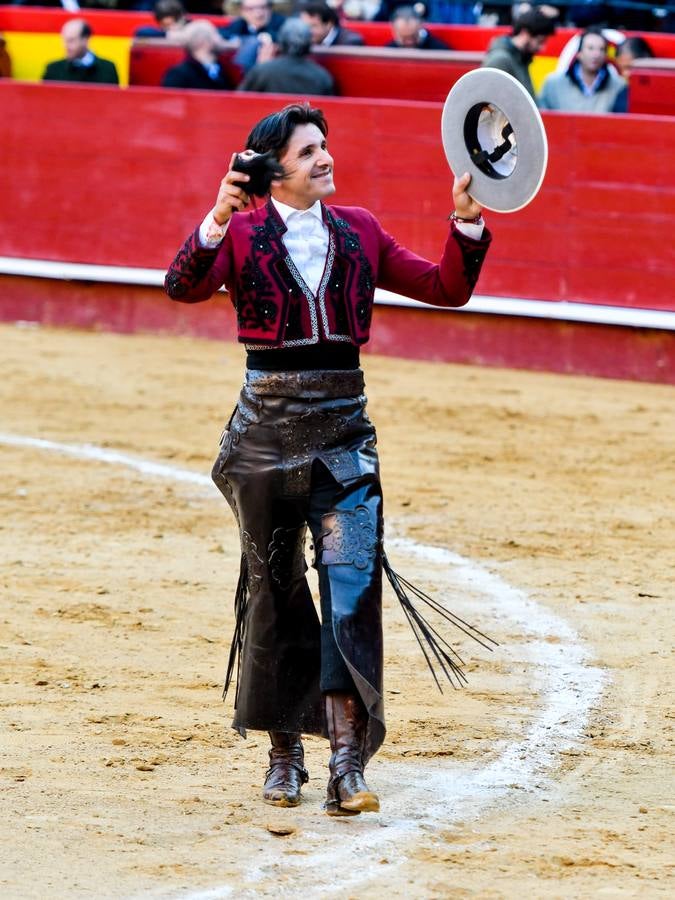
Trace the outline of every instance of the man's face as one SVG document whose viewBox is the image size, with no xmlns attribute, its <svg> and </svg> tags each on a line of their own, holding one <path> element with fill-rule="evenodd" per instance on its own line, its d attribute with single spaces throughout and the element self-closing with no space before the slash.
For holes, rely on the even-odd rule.
<svg viewBox="0 0 675 900">
<path fill-rule="evenodd" d="M 82 30 L 81 25 L 76 22 L 68 22 L 63 27 L 61 33 L 67 59 L 74 60 L 82 58 L 86 53 L 88 49 L 88 38 L 82 36 Z"/>
<path fill-rule="evenodd" d="M 279 160 L 286 172 L 288 177 L 273 185 L 272 194 L 276 199 L 297 209 L 307 209 L 316 202 L 334 193 L 335 189 L 333 178 L 333 159 L 327 151 L 326 139 L 318 127 L 312 124 L 304 124 L 296 127 L 283 154 Z"/>
<path fill-rule="evenodd" d="M 161 29 L 166 32 L 176 28 L 178 24 L 178 20 L 173 16 L 164 16 L 158 20 L 158 24 Z"/>
<path fill-rule="evenodd" d="M 400 46 L 414 48 L 418 46 L 420 39 L 420 22 L 415 19 L 398 19 L 391 23 L 395 39 Z"/>
<path fill-rule="evenodd" d="M 310 28 L 312 44 L 320 44 L 328 34 L 333 26 L 331 22 L 324 23 L 318 15 L 312 15 L 303 11 L 300 16 L 301 20 Z"/>
<path fill-rule="evenodd" d="M 605 40 L 599 35 L 595 35 L 591 34 L 586 36 L 578 52 L 577 57 L 583 70 L 590 74 L 596 74 L 606 62 L 607 54 L 607 46 Z"/>
<path fill-rule="evenodd" d="M 538 35 L 534 36 L 527 32 L 527 40 L 524 49 L 529 55 L 533 56 L 540 52 L 544 46 L 547 40 L 547 36 Z"/>
<path fill-rule="evenodd" d="M 243 0 L 241 7 L 241 15 L 250 27 L 256 30 L 261 29 L 270 22 L 272 10 L 271 5 L 264 0 Z"/>
</svg>

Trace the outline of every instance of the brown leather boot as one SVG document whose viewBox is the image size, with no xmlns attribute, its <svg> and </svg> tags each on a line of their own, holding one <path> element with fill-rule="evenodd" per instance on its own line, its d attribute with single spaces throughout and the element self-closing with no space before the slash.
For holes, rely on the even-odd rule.
<svg viewBox="0 0 675 900">
<path fill-rule="evenodd" d="M 270 766 L 267 772 L 263 792 L 263 800 L 267 803 L 281 807 L 295 807 L 301 802 L 301 786 L 308 781 L 308 774 L 304 766 L 304 751 L 300 734 L 274 731 L 270 731 L 269 735 L 273 746 L 269 749 Z"/>
<path fill-rule="evenodd" d="M 327 725 L 332 753 L 329 764 L 331 776 L 328 783 L 325 807 L 327 814 L 333 816 L 355 815 L 361 812 L 376 812 L 380 809 L 378 796 L 368 788 L 363 775 L 363 759 L 368 715 L 359 696 L 344 692 L 330 692 L 325 695 Z"/>
</svg>

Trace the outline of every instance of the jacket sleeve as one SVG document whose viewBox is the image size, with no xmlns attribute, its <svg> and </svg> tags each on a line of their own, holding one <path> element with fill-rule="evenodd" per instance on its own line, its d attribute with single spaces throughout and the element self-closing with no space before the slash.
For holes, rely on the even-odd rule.
<svg viewBox="0 0 675 900">
<path fill-rule="evenodd" d="M 212 249 L 202 247 L 199 241 L 199 227 L 187 239 L 180 249 L 168 270 L 164 284 L 166 292 L 171 299 L 182 302 L 193 303 L 209 299 L 222 285 L 228 281 L 231 268 L 231 242 L 228 231 L 220 246 Z"/>
<path fill-rule="evenodd" d="M 380 253 L 377 285 L 382 288 L 434 306 L 459 307 L 467 303 L 477 282 L 484 259 L 491 241 L 491 233 L 485 227 L 480 240 L 474 240 L 462 234 L 452 222 L 440 263 L 434 264 L 402 247 L 388 234 L 380 228 Z"/>
</svg>

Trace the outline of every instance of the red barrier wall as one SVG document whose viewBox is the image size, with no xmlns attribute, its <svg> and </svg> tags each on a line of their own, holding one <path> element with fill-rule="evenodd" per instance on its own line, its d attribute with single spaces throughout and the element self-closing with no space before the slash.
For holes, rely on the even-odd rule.
<svg viewBox="0 0 675 900">
<path fill-rule="evenodd" d="M 320 48 L 312 57 L 331 73 L 335 81 L 337 95 L 345 97 L 387 98 L 405 100 L 444 102 L 449 89 L 460 77 L 480 65 L 481 55 L 476 53 L 457 53 L 450 51 L 409 51 L 381 48 Z M 130 51 L 129 83 L 133 86 L 160 86 L 167 70 L 184 59 L 184 51 L 179 47 L 161 40 L 142 40 L 133 42 Z M 236 50 L 230 49 L 220 54 L 220 61 L 233 86 L 241 80 L 241 70 L 232 62 Z"/>
<path fill-rule="evenodd" d="M 288 101 L 288 97 L 223 95 L 139 88 L 123 92 L 112 87 L 0 82 L 0 107 L 13 128 L 2 131 L 0 179 L 0 255 L 145 267 L 165 268 L 184 237 L 210 207 L 231 152 L 241 147 L 253 121 Z M 551 112 L 545 117 L 550 145 L 549 170 L 541 193 L 525 210 L 513 215 L 487 215 L 496 238 L 477 289 L 480 293 L 514 297 L 574 301 L 675 310 L 675 186 L 663 173 L 675 171 L 675 119 L 642 117 L 576 116 Z M 402 244 L 435 259 L 444 240 L 451 203 L 450 178 L 439 141 L 441 104 L 321 98 L 330 123 L 330 147 L 336 159 L 337 203 L 365 205 Z"/>
<path fill-rule="evenodd" d="M 372 338 L 362 351 L 398 357 L 508 367 L 675 384 L 675 332 L 509 317 L 479 315 L 466 311 L 408 308 L 375 305 Z M 192 335 L 221 340 L 236 340 L 236 320 L 227 296 L 221 293 L 206 304 L 172 303 L 158 288 L 4 276 L 0 301 L 0 321 L 36 321 L 46 325 L 75 327 L 128 333 L 143 332 Z"/>
<path fill-rule="evenodd" d="M 675 60 L 640 60 L 635 63 L 630 76 L 629 108 L 631 112 L 653 115 L 675 115 Z"/>
</svg>

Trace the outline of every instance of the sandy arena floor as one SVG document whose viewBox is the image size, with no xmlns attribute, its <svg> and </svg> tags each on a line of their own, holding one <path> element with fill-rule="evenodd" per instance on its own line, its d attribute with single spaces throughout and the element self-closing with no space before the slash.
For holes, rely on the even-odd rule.
<svg viewBox="0 0 675 900">
<path fill-rule="evenodd" d="M 335 821 L 321 812 L 328 750 L 320 739 L 307 740 L 311 778 L 301 808 L 281 811 L 258 801 L 267 743 L 258 733 L 245 742 L 229 728 L 231 708 L 219 700 L 232 619 L 238 543 L 229 511 L 207 480 L 221 428 L 235 403 L 243 366 L 240 348 L 188 339 L 118 336 L 2 326 L 0 370 L 0 583 L 2 591 L 0 894 L 3 898 L 176 898 L 208 900 L 224 897 L 639 897 L 673 895 L 672 681 L 674 389 L 669 387 L 365 357 L 370 416 L 379 430 L 390 553 L 398 568 L 501 641 L 493 655 L 461 639 L 471 684 L 464 690 L 437 694 L 395 598 L 385 593 L 388 741 L 369 769 L 369 781 L 381 795 L 382 813 Z M 155 474 L 132 467 L 127 456 L 173 467 Z M 84 443 L 124 454 L 106 462 Z M 178 469 L 203 478 L 180 482 Z M 20 437 L 54 442 L 21 445 Z"/>
</svg>

